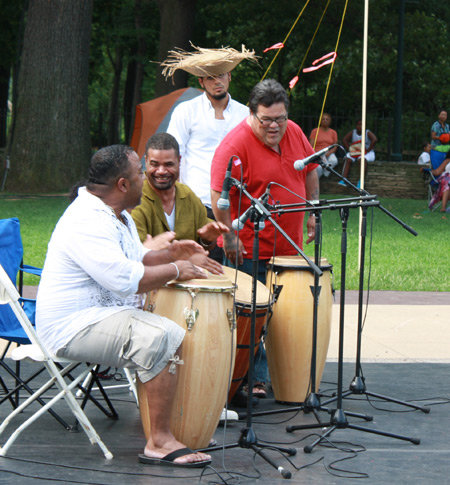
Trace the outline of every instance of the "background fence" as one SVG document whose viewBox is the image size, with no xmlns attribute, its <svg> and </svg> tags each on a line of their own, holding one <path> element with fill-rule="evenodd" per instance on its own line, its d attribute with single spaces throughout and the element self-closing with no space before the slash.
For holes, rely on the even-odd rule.
<svg viewBox="0 0 450 485">
<path fill-rule="evenodd" d="M 430 117 L 419 115 L 410 116 L 404 113 L 402 123 L 402 149 L 403 161 L 417 161 L 423 142 L 430 139 L 430 127 L 435 120 Z M 378 142 L 375 149 L 377 160 L 392 160 L 394 121 L 391 113 L 367 113 L 366 126 L 377 136 Z M 91 113 L 91 125 L 92 147 L 100 147 L 107 144 L 108 122 L 108 114 L 101 112 Z M 360 113 L 348 112 L 331 113 L 333 121 L 331 127 L 337 131 L 340 141 L 346 133 L 354 128 Z M 11 113 L 7 110 L 0 110 L 0 149 L 7 146 L 7 130 L 10 126 L 11 120 Z M 318 119 L 316 114 L 302 114 L 294 119 L 301 127 L 308 137 L 312 129 L 317 127 Z M 121 128 L 120 140 L 115 140 L 110 143 L 130 143 Z M 123 120 L 119 118 L 121 126 L 123 125 Z"/>
</svg>

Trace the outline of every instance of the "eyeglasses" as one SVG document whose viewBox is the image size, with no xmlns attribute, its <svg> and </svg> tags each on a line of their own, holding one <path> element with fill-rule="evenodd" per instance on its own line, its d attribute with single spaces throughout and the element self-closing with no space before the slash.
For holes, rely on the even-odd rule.
<svg viewBox="0 0 450 485">
<path fill-rule="evenodd" d="M 263 127 L 268 127 L 274 122 L 280 125 L 287 121 L 288 117 L 288 115 L 287 114 L 283 116 L 276 118 L 265 118 L 261 119 L 257 116 L 256 112 L 254 115 L 259 122 Z"/>
</svg>

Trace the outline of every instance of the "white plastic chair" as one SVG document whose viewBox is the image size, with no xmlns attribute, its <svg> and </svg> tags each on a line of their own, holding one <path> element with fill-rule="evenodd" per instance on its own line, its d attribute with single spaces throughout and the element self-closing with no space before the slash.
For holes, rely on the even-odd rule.
<svg viewBox="0 0 450 485">
<path fill-rule="evenodd" d="M 92 444 L 97 443 L 107 459 L 111 459 L 113 455 L 102 441 L 80 406 L 72 392 L 73 388 L 79 384 L 95 366 L 95 364 L 84 365 L 76 362 L 51 356 L 41 343 L 32 325 L 19 302 L 19 294 L 1 265 L 0 266 L 0 305 L 9 304 L 32 344 L 28 345 L 22 345 L 13 351 L 12 357 L 18 360 L 29 359 L 35 362 L 37 361 L 44 365 L 49 375 L 50 379 L 5 418 L 0 427 L 0 437 L 10 422 L 20 413 L 55 384 L 59 391 L 48 403 L 40 408 L 14 431 L 6 442 L 0 449 L 0 455 L 5 456 L 9 448 L 23 431 L 49 409 L 63 398 L 75 417 L 81 425 Z M 75 379 L 68 384 L 63 378 L 70 373 Z M 75 368 L 82 371 L 75 377 L 74 372 Z M 65 366 L 61 369 L 57 368 L 56 362 Z"/>
</svg>

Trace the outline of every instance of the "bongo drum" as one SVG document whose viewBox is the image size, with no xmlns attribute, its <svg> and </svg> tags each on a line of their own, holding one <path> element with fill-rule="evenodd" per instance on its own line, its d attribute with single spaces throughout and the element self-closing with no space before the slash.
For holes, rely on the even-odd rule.
<svg viewBox="0 0 450 485">
<path fill-rule="evenodd" d="M 230 401 L 241 384 L 247 373 L 249 366 L 249 355 L 250 343 L 251 321 L 252 276 L 237 270 L 237 286 L 235 296 L 235 303 L 237 330 L 237 346 L 235 363 L 233 375 L 228 397 Z M 262 330 L 267 321 L 268 313 L 271 307 L 270 292 L 268 288 L 259 281 L 257 281 L 256 300 L 255 342 L 254 349 L 255 355 L 261 339 Z M 236 270 L 229 267 L 223 267 L 224 273 L 234 283 Z"/>
<path fill-rule="evenodd" d="M 193 449 L 207 447 L 216 429 L 227 397 L 229 373 L 235 356 L 235 350 L 232 345 L 236 340 L 232 333 L 236 331 L 233 310 L 233 296 L 234 286 L 229 279 L 223 276 L 210 275 L 208 279 L 196 279 L 168 284 L 148 294 L 144 309 L 171 319 L 187 331 L 183 343 L 180 359 L 184 361 L 184 365 L 177 365 L 178 380 L 176 392 L 171 411 L 171 430 L 176 439 Z M 147 396 L 143 384 L 138 380 L 138 395 L 141 418 L 146 438 L 148 439 L 151 424 L 148 411 Z"/>
<path fill-rule="evenodd" d="M 311 289 L 314 285 L 314 274 L 302 256 L 280 256 L 271 259 L 268 265 L 267 285 L 281 285 L 282 289 L 274 306 L 266 339 L 266 350 L 268 363 L 275 399 L 280 402 L 295 403 L 303 403 L 310 391 L 310 379 L 313 329 L 313 311 L 314 301 Z M 321 288 L 318 300 L 317 319 L 316 366 L 316 388 L 318 389 L 321 379 L 326 359 L 330 337 L 332 308 L 332 302 L 331 265 L 322 257 L 320 264 L 323 274 L 318 281 Z"/>
</svg>

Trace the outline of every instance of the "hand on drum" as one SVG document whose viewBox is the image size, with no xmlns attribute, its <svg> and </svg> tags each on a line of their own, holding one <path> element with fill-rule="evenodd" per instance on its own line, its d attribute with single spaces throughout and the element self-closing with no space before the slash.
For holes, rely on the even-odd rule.
<svg viewBox="0 0 450 485">
<path fill-rule="evenodd" d="M 243 264 L 243 257 L 247 252 L 244 247 L 241 241 L 237 237 L 234 233 L 234 231 L 229 232 L 231 233 L 224 234 L 223 241 L 224 239 L 224 248 L 225 256 L 229 259 L 231 263 L 241 265 Z"/>
<path fill-rule="evenodd" d="M 196 242 L 192 240 L 174 240 L 167 249 L 167 250 L 172 260 L 176 260 L 181 259 L 185 260 L 189 259 L 192 255 L 197 253 L 207 255 L 207 252 L 203 249 L 201 245 Z"/>
<path fill-rule="evenodd" d="M 191 279 L 207 279 L 207 273 L 199 267 L 194 264 L 190 261 L 182 260 L 178 260 L 174 262 L 177 266 L 179 271 L 179 275 L 176 281 L 183 281 Z"/>
<path fill-rule="evenodd" d="M 168 231 L 153 237 L 148 234 L 146 238 L 143 242 L 144 247 L 148 249 L 155 250 L 160 250 L 167 249 L 170 245 L 170 244 L 175 238 L 175 232 L 171 231 Z"/>
<path fill-rule="evenodd" d="M 308 217 L 307 224 L 306 223 L 307 229 L 307 233 L 308 239 L 307 237 L 306 244 L 308 244 L 315 240 L 315 218 L 311 215 L 312 216 Z"/>
<path fill-rule="evenodd" d="M 205 269 L 214 274 L 219 275 L 223 274 L 222 265 L 216 261 L 203 254 L 194 254 L 188 259 L 193 263 L 198 266 Z"/>
<path fill-rule="evenodd" d="M 229 232 L 229 228 L 221 222 L 215 221 L 207 224 L 200 228 L 197 232 L 200 238 L 205 241 L 215 241 L 221 234 Z"/>
</svg>

